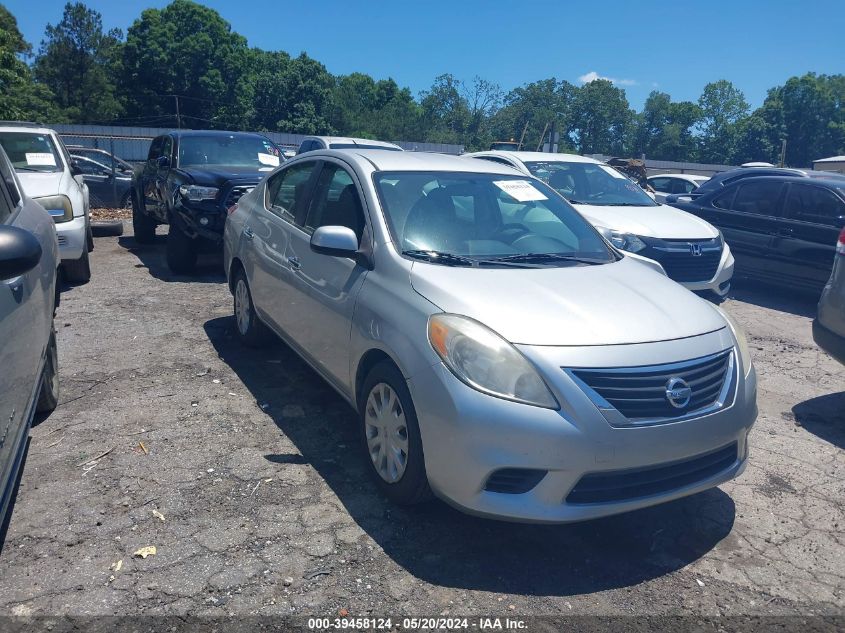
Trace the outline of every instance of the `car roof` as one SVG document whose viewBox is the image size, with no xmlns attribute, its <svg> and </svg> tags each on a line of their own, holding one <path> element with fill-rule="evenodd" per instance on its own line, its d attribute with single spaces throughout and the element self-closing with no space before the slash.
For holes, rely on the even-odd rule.
<svg viewBox="0 0 845 633">
<path fill-rule="evenodd" d="M 793 175 L 785 175 L 769 174 L 744 178 L 737 182 L 737 184 L 746 184 L 752 182 L 779 182 L 788 183 L 809 184 L 807 176 Z M 820 185 L 832 188 L 842 189 L 845 185 L 845 177 L 840 178 L 832 177 L 812 177 L 812 185 Z"/>
<path fill-rule="evenodd" d="M 486 156 L 499 156 L 507 158 L 516 159 L 522 162 L 565 162 L 580 163 L 603 164 L 602 162 L 592 158 L 575 154 L 543 152 L 519 151 L 493 150 L 487 151 L 465 154 L 466 157 Z"/>
<path fill-rule="evenodd" d="M 321 140 L 330 146 L 332 143 L 353 144 L 361 144 L 375 146 L 379 146 L 395 148 L 400 146 L 393 143 L 379 140 L 350 137 L 328 136 L 316 136 L 312 135 L 304 138 L 303 141 L 316 139 Z"/>
<path fill-rule="evenodd" d="M 512 167 L 492 162 L 452 155 L 428 152 L 387 152 L 375 149 L 351 149 L 316 150 L 297 155 L 292 161 L 313 160 L 323 157 L 332 157 L 355 163 L 363 172 L 384 171 L 444 171 L 474 173 L 485 173 L 526 176 Z"/>
<path fill-rule="evenodd" d="M 170 135 L 181 138 L 218 136 L 232 136 L 251 137 L 263 139 L 267 139 L 267 137 L 262 134 L 254 132 L 226 131 L 218 130 L 172 130 L 164 135 Z"/>
<path fill-rule="evenodd" d="M 650 180 L 656 178 L 665 177 L 678 178 L 687 180 L 700 179 L 708 179 L 712 177 L 710 176 L 695 174 L 671 173 L 664 173 L 660 174 L 655 174 L 647 177 Z"/>
<path fill-rule="evenodd" d="M 52 129 L 41 126 L 33 125 L 27 125 L 24 124 L 20 125 L 0 125 L 0 132 L 28 132 L 36 134 L 52 135 L 56 135 L 56 132 Z"/>
</svg>

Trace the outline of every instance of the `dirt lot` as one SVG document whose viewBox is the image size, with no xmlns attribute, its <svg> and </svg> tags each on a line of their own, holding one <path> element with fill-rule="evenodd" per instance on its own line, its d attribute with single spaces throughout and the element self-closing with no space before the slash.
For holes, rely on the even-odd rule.
<svg viewBox="0 0 845 633">
<path fill-rule="evenodd" d="M 751 463 L 742 478 L 718 489 L 660 507 L 590 523 L 556 527 L 507 524 L 467 517 L 438 502 L 411 510 L 391 506 L 374 491 L 355 445 L 354 412 L 283 344 L 256 353 L 242 349 L 234 338 L 231 300 L 217 261 L 209 259 L 198 278 L 173 278 L 163 260 L 163 236 L 153 246 L 136 246 L 128 223 L 124 238 L 98 238 L 92 255 L 93 279 L 88 285 L 66 289 L 57 315 L 63 396 L 56 412 L 33 429 L 26 465 L 0 563 L 0 614 L 335 614 L 346 608 L 351 615 L 412 614 L 845 614 L 845 371 L 813 345 L 809 328 L 814 304 L 806 299 L 777 300 L 778 291 L 739 288 L 725 306 L 747 330 L 760 379 L 759 418 L 751 439 Z M 132 555 L 144 546 L 156 546 L 157 553 L 144 559 Z"/>
</svg>

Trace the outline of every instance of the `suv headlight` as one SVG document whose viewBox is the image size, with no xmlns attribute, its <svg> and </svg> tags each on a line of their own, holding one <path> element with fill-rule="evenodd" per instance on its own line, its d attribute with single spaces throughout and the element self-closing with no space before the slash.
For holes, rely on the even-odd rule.
<svg viewBox="0 0 845 633">
<path fill-rule="evenodd" d="M 630 252 L 637 253 L 648 247 L 638 236 L 609 229 L 605 227 L 596 226 L 600 233 L 618 249 Z"/>
<path fill-rule="evenodd" d="M 743 331 L 735 320 L 724 310 L 716 306 L 714 306 L 722 315 L 728 323 L 737 342 L 737 346 L 744 373 L 747 377 L 752 367 L 752 361 L 746 337 Z"/>
<path fill-rule="evenodd" d="M 446 365 L 462 382 L 479 391 L 505 399 L 551 409 L 558 409 L 559 405 L 547 386 L 534 368 L 515 347 L 487 327 L 470 318 L 453 314 L 437 314 L 429 318 L 428 335 L 431 345 Z"/>
<path fill-rule="evenodd" d="M 56 224 L 73 220 L 73 210 L 71 201 L 66 195 L 56 195 L 34 198 L 32 199 L 39 203 L 51 216 Z"/>
<path fill-rule="evenodd" d="M 219 189 L 215 187 L 200 186 L 194 185 L 180 185 L 179 190 L 180 194 L 188 200 L 193 201 L 212 200 L 216 198 L 219 191 Z"/>
</svg>

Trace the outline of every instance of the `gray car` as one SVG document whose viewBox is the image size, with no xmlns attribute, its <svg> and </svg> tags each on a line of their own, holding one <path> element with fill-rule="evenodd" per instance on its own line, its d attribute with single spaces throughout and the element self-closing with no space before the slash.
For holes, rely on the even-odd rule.
<svg viewBox="0 0 845 633">
<path fill-rule="evenodd" d="M 414 503 L 434 495 L 465 511 L 479 515 L 535 522 L 577 521 L 636 509 L 702 491 L 737 476 L 747 464 L 747 436 L 756 418 L 756 378 L 743 335 L 727 315 L 632 255 L 616 249 L 571 206 L 542 181 L 493 162 L 434 154 L 352 150 L 316 150 L 296 157 L 269 175 L 232 210 L 225 227 L 224 254 L 239 336 L 246 345 L 261 345 L 270 333 L 280 336 L 343 396 L 359 414 L 362 452 L 380 489 L 396 503 Z"/>
<path fill-rule="evenodd" d="M 0 525 L 9 505 L 25 450 L 29 427 L 36 411 L 46 413 L 56 408 L 58 399 L 58 361 L 53 316 L 58 296 L 56 287 L 57 271 L 60 261 L 58 241 L 53 219 L 44 208 L 26 196 L 5 153 L 0 149 L 0 266 Z"/>
<path fill-rule="evenodd" d="M 818 306 L 818 314 L 813 323 L 813 337 L 818 345 L 841 363 L 845 364 L 845 227 L 840 234 L 836 247 L 836 254 L 831 275 L 823 290 Z"/>
</svg>

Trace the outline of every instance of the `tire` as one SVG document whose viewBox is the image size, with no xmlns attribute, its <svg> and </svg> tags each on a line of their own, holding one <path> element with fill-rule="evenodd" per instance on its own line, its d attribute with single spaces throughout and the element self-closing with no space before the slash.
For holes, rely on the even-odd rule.
<svg viewBox="0 0 845 633">
<path fill-rule="evenodd" d="M 240 341 L 245 346 L 255 348 L 262 347 L 272 342 L 272 333 L 269 329 L 260 319 L 255 310 L 251 295 L 251 291 L 244 270 L 240 270 L 236 273 L 233 285 L 233 309 L 237 334 Z"/>
<path fill-rule="evenodd" d="M 52 326 L 47 351 L 47 355 L 42 375 L 42 382 L 36 407 L 36 413 L 49 413 L 55 410 L 58 405 L 59 393 L 58 358 L 56 337 L 54 325 Z"/>
<path fill-rule="evenodd" d="M 392 362 L 384 361 L 372 368 L 363 382 L 359 410 L 361 443 L 369 469 L 382 493 L 393 502 L 402 505 L 413 505 L 429 500 L 432 496 L 425 468 L 423 447 L 415 409 L 403 375 Z M 388 459 L 390 453 L 382 450 L 385 442 L 378 439 L 386 440 L 389 449 L 397 455 L 396 461 Z M 393 427 L 380 425 L 379 422 L 385 422 Z M 379 409 L 383 412 L 380 418 Z"/>
<path fill-rule="evenodd" d="M 67 282 L 78 284 L 82 284 L 86 283 L 90 280 L 91 274 L 89 256 L 87 249 L 83 249 L 83 254 L 78 260 L 66 261 L 62 263 L 64 270 L 64 275 Z"/>
<path fill-rule="evenodd" d="M 193 273 L 195 269 L 197 258 L 197 246 L 196 241 L 185 234 L 179 226 L 175 222 L 171 221 L 168 234 L 166 246 L 166 258 L 168 266 L 172 273 L 180 275 L 188 275 Z"/>
<path fill-rule="evenodd" d="M 132 215 L 133 229 L 135 241 L 141 244 L 149 244 L 154 242 L 157 222 L 140 209 L 140 204 L 135 194 L 131 195 L 132 207 Z"/>
<path fill-rule="evenodd" d="M 114 220 L 112 221 L 100 221 L 92 223 L 91 228 L 92 232 L 95 237 L 120 236 L 123 235 L 124 229 L 123 220 Z"/>
<path fill-rule="evenodd" d="M 91 227 L 90 222 L 86 226 L 86 246 L 89 253 L 94 250 L 94 245 L 93 232 Z"/>
</svg>

